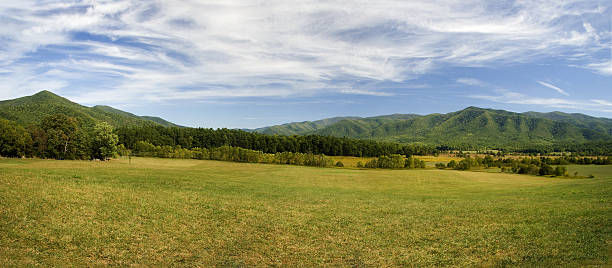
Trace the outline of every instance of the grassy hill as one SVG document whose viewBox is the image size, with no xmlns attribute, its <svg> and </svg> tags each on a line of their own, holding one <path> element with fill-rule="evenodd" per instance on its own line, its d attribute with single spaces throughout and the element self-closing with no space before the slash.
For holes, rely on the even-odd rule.
<svg viewBox="0 0 612 268">
<path fill-rule="evenodd" d="M 559 112 L 545 113 L 538 113 L 534 112 L 520 113 L 474 107 L 469 107 L 460 111 L 444 114 L 414 115 L 393 115 L 364 118 L 348 118 L 314 129 L 295 128 L 294 124 L 306 125 L 310 122 L 294 123 L 254 130 L 262 133 L 288 135 L 286 134 L 316 134 L 356 138 L 362 138 L 407 143 L 418 142 L 434 144 L 488 146 L 492 147 L 500 146 L 547 145 L 558 143 L 581 143 L 597 141 L 612 141 L 612 119 L 591 117 L 583 114 L 568 114 Z"/>
<path fill-rule="evenodd" d="M 88 126 L 104 121 L 116 127 L 123 126 L 139 126 L 148 125 L 179 126 L 157 117 L 139 116 L 107 106 L 101 106 L 87 107 L 73 102 L 67 99 L 47 91 L 42 91 L 34 95 L 10 100 L 0 101 L 0 118 L 11 120 L 25 126 L 39 124 L 44 117 L 58 113 L 62 113 L 79 119 L 82 124 Z"/>
</svg>

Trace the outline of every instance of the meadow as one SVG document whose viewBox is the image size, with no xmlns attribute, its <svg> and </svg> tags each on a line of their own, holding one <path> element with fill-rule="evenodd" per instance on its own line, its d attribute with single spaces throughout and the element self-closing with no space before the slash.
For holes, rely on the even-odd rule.
<svg viewBox="0 0 612 268">
<path fill-rule="evenodd" d="M 89 266 L 108 265 L 253 266 L 257 265 L 322 266 L 558 266 L 611 265 L 612 239 L 612 170 L 609 166 L 570 166 L 568 171 L 595 175 L 592 179 L 555 178 L 510 174 L 429 169 L 403 170 L 363 170 L 351 168 L 326 168 L 179 159 L 132 158 L 107 161 L 66 161 L 31 159 L 0 159 L 0 262 L 7 266 Z"/>
</svg>

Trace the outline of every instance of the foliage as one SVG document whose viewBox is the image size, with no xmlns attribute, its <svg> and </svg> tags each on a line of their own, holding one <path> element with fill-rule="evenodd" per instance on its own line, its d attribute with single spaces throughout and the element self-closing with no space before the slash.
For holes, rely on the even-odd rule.
<svg viewBox="0 0 612 268">
<path fill-rule="evenodd" d="M 189 149 L 183 148 L 179 145 L 174 147 L 166 145 L 161 146 L 157 146 L 145 141 L 138 141 L 134 149 L 134 154 L 138 156 L 168 158 L 181 158 L 207 160 L 214 160 L 238 162 L 258 163 L 283 164 L 322 167 L 333 166 L 334 164 L 332 159 L 324 155 L 317 155 L 309 153 L 300 153 L 284 152 L 273 154 L 266 153 L 259 151 L 229 146 L 223 146 L 215 148 L 195 148 Z"/>
<path fill-rule="evenodd" d="M 93 151 L 92 154 L 95 159 L 105 160 L 116 155 L 118 151 L 117 145 L 118 141 L 118 136 L 113 133 L 113 127 L 109 124 L 105 122 L 96 124 L 94 128 L 93 133 L 93 138 L 92 147 Z"/>
<path fill-rule="evenodd" d="M 46 146 L 45 156 L 50 158 L 61 159 L 86 159 L 90 157 L 89 148 L 89 139 L 79 126 L 77 119 L 63 114 L 58 114 L 46 117 L 42 120 L 41 127 L 46 135 Z"/>
<path fill-rule="evenodd" d="M 30 153 L 32 145 L 32 140 L 29 134 L 23 127 L 19 125 L 14 122 L 8 120 L 0 119 L 0 155 L 10 157 L 23 157 Z"/>
<path fill-rule="evenodd" d="M 425 162 L 416 158 L 410 157 L 405 158 L 404 156 L 397 154 L 391 154 L 393 155 L 386 156 L 384 155 L 366 162 L 364 168 L 384 168 L 388 169 L 413 168 L 425 168 Z"/>
<path fill-rule="evenodd" d="M 115 131 L 119 137 L 119 143 L 125 144 L 126 148 L 133 149 L 139 141 L 146 141 L 157 146 L 175 146 L 179 145 L 183 148 L 214 148 L 222 146 L 231 146 L 260 151 L 267 153 L 289 152 L 300 153 L 323 154 L 333 156 L 376 156 L 393 154 L 414 155 L 420 155 L 431 154 L 436 151 L 434 147 L 421 144 L 402 144 L 383 142 L 315 135 L 295 136 L 275 136 L 229 129 L 181 128 L 170 128 L 158 126 L 147 126 L 143 127 L 120 127 Z"/>
<path fill-rule="evenodd" d="M 535 157 L 513 158 L 499 158 L 495 159 L 488 155 L 484 157 L 472 157 L 468 156 L 457 163 L 449 162 L 446 167 L 461 170 L 469 170 L 475 168 L 486 168 L 497 167 L 501 168 L 501 172 L 510 172 L 520 174 L 524 174 L 545 176 L 549 175 L 556 176 L 568 176 L 567 168 L 563 165 L 573 164 L 584 165 L 612 165 L 612 156 L 591 158 L 587 157 L 582 158 L 569 156 L 552 158 L 550 157 Z"/>
</svg>

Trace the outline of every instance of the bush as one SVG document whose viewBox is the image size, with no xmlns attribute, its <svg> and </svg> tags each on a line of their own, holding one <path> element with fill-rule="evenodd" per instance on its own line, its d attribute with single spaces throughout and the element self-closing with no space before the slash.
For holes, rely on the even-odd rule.
<svg viewBox="0 0 612 268">
<path fill-rule="evenodd" d="M 543 164 L 540 168 L 539 172 L 537 173 L 542 176 L 547 175 L 551 175 L 555 174 L 555 176 L 558 176 L 552 166 L 545 164 Z M 557 168 L 559 168 L 558 166 Z"/>
<path fill-rule="evenodd" d="M 335 165 L 337 167 L 344 167 L 344 165 L 341 161 L 337 161 Z"/>
<path fill-rule="evenodd" d="M 567 176 L 567 172 L 566 167 L 562 166 L 557 166 L 554 170 L 554 175 L 557 176 Z"/>
<path fill-rule="evenodd" d="M 377 159 L 373 159 L 369 161 L 363 166 L 366 168 L 377 168 L 378 166 Z"/>
</svg>

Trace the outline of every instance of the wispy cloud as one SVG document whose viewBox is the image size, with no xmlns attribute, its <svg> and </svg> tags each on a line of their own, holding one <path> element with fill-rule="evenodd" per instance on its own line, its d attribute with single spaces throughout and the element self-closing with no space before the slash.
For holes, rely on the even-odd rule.
<svg viewBox="0 0 612 268">
<path fill-rule="evenodd" d="M 393 96 L 394 94 L 386 92 L 376 91 L 369 90 L 353 89 L 343 89 L 339 91 L 344 94 L 366 95 L 375 96 Z"/>
<path fill-rule="evenodd" d="M 586 68 L 594 70 L 597 72 L 601 74 L 608 75 L 612 75 L 612 59 L 605 62 L 599 62 L 587 64 Z"/>
<path fill-rule="evenodd" d="M 458 83 L 473 86 L 485 87 L 488 85 L 487 83 L 477 79 L 471 78 L 460 78 L 456 80 Z"/>
<path fill-rule="evenodd" d="M 609 61 L 603 61 L 594 55 L 609 48 L 610 38 L 602 24 L 591 22 L 612 8 L 610 2 L 585 0 L 543 1 L 486 1 L 482 0 L 402 1 L 383 0 L 375 2 L 265 1 L 256 3 L 249 1 L 202 1 L 188 0 L 178 4 L 172 1 L 138 1 L 134 0 L 86 1 L 1 1 L 0 6 L 0 71 L 0 98 L 15 97 L 43 89 L 53 89 L 85 103 L 113 102 L 124 103 L 186 99 L 233 98 L 249 96 L 297 96 L 330 93 L 390 96 L 394 93 L 374 90 L 376 83 L 392 82 L 401 83 L 449 66 L 489 66 L 499 63 L 527 62 L 538 57 L 560 57 L 569 52 L 586 54 L 581 66 L 597 70 L 603 74 L 612 74 Z M 476 86 L 485 86 L 484 82 L 462 77 L 456 82 Z M 370 89 L 363 89 L 346 83 L 365 83 L 373 85 Z M 541 84 L 561 92 L 566 92 L 548 83 Z M 346 77 L 351 77 L 353 82 L 346 82 Z"/>
<path fill-rule="evenodd" d="M 529 96 L 525 94 L 507 90 L 498 90 L 498 95 L 469 95 L 470 98 L 486 100 L 501 103 L 527 105 L 536 105 L 555 108 L 568 108 L 589 111 L 600 111 L 607 112 L 611 111 L 610 107 L 612 107 L 612 102 L 605 100 L 598 99 L 586 100 L 581 100 L 558 98 L 545 98 Z"/>
<path fill-rule="evenodd" d="M 539 83 L 541 85 L 554 90 L 563 95 L 568 96 L 570 95 L 564 90 L 556 86 L 549 83 L 548 83 L 541 81 L 537 81 L 537 83 Z"/>
</svg>

